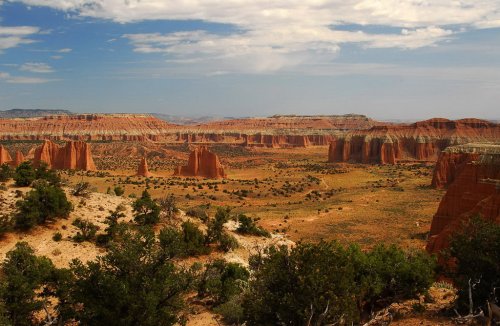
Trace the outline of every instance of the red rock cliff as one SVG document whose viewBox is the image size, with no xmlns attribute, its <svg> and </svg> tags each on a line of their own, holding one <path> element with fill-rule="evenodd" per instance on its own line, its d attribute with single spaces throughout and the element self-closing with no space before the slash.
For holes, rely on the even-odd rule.
<svg viewBox="0 0 500 326">
<path fill-rule="evenodd" d="M 225 178 L 226 175 L 217 155 L 208 151 L 207 146 L 201 146 L 194 149 L 190 154 L 187 166 L 179 166 L 176 171 L 174 175 L 185 176 L 199 176 L 209 178 Z"/>
<path fill-rule="evenodd" d="M 51 141 L 45 141 L 40 147 L 36 148 L 33 162 L 35 166 L 43 162 L 47 163 L 48 167 L 52 169 L 64 169 L 87 170 L 96 170 L 96 169 L 91 152 L 90 145 L 81 141 L 73 141 L 67 142 L 65 146 L 61 147 Z"/>
<path fill-rule="evenodd" d="M 332 141 L 329 150 L 329 162 L 340 162 L 381 163 L 394 164 L 399 161 L 433 161 L 437 160 L 440 152 L 449 146 L 473 142 L 483 142 L 487 141 L 494 142 L 500 140 L 500 125 L 495 123 L 476 119 L 466 119 L 453 121 L 445 119 L 432 119 L 411 124 L 405 125 L 379 125 L 366 130 L 349 131 L 345 136 L 341 136 Z"/>
<path fill-rule="evenodd" d="M 454 170 L 453 180 L 441 201 L 432 222 L 427 250 L 432 253 L 437 253 L 448 246 L 449 238 L 465 221 L 476 214 L 480 214 L 485 218 L 500 223 L 500 145 L 488 145 L 468 144 L 470 145 L 457 146 L 448 150 L 458 162 L 463 162 L 460 167 Z M 475 160 L 470 160 L 470 152 L 481 152 Z M 457 158 L 463 152 L 465 159 Z"/>
</svg>

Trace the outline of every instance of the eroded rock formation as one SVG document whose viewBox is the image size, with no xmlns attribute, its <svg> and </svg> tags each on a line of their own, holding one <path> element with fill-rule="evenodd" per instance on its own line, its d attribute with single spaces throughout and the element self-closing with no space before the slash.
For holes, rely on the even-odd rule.
<svg viewBox="0 0 500 326">
<path fill-rule="evenodd" d="M 20 165 L 21 163 L 25 161 L 25 158 L 22 152 L 18 150 L 19 151 L 16 151 L 15 157 L 13 163 L 14 166 L 16 167 Z"/>
<path fill-rule="evenodd" d="M 400 161 L 436 161 L 441 151 L 450 146 L 473 142 L 498 141 L 500 137 L 500 125 L 495 123 L 476 119 L 464 119 L 455 121 L 444 119 L 431 119 L 407 125 L 393 125 L 375 126 L 367 130 L 349 131 L 345 136 L 337 137 L 330 143 L 328 156 L 330 162 L 348 162 L 394 164 Z"/>
<path fill-rule="evenodd" d="M 138 167 L 137 174 L 135 175 L 145 177 L 151 177 L 152 175 L 153 174 L 149 172 L 148 167 L 147 161 L 145 157 L 142 157 L 140 163 Z"/>
<path fill-rule="evenodd" d="M 437 253 L 448 246 L 450 235 L 462 226 L 464 221 L 475 215 L 480 214 L 485 218 L 500 223 L 500 145 L 491 145 L 468 144 L 447 149 L 439 160 L 448 162 L 436 166 L 436 170 L 441 170 L 443 166 L 456 166 L 439 175 L 443 175 L 442 185 L 449 183 L 449 188 L 440 203 L 432 222 L 429 240 L 427 246 L 427 250 L 432 253 Z M 460 159 L 460 155 L 465 156 Z"/>
<path fill-rule="evenodd" d="M 12 159 L 9 153 L 6 148 L 2 145 L 0 145 L 0 165 L 5 164 L 5 163 L 10 164 L 12 163 Z"/>
<path fill-rule="evenodd" d="M 41 162 L 45 162 L 50 169 L 64 169 L 87 170 L 92 171 L 96 169 L 91 152 L 90 145 L 81 141 L 73 141 L 67 142 L 65 146 L 61 147 L 53 142 L 46 140 L 40 147 L 36 148 L 33 162 L 35 166 L 39 165 Z"/>
<path fill-rule="evenodd" d="M 225 178 L 226 176 L 223 166 L 221 164 L 217 155 L 209 151 L 206 146 L 199 146 L 194 149 L 190 154 L 187 166 L 179 166 L 175 172 L 175 175 L 182 176 L 197 176 L 209 178 Z"/>
</svg>

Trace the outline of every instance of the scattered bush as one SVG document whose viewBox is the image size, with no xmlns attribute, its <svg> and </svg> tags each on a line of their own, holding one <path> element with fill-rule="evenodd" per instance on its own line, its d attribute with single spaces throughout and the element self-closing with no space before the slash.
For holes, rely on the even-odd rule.
<svg viewBox="0 0 500 326">
<path fill-rule="evenodd" d="M 54 233 L 52 237 L 53 241 L 58 242 L 62 240 L 62 234 L 59 232 L 55 232 L 57 233 Z"/>
<path fill-rule="evenodd" d="M 270 233 L 256 224 L 257 219 L 254 219 L 243 214 L 239 214 L 237 218 L 239 225 L 237 229 L 237 232 L 243 234 L 247 234 L 259 236 L 268 237 L 270 236 Z"/>
<path fill-rule="evenodd" d="M 87 197 L 90 195 L 91 191 L 91 186 L 89 182 L 80 182 L 76 184 L 75 185 L 70 193 L 74 196 L 78 196 Z"/>
<path fill-rule="evenodd" d="M 15 216 L 15 227 L 19 229 L 29 229 L 38 224 L 43 224 L 56 218 L 64 218 L 68 217 L 72 207 L 71 203 L 68 201 L 65 193 L 60 187 L 48 184 L 45 180 L 41 180 L 34 183 L 34 187 L 31 191 L 27 193 L 25 199 L 21 200 L 16 203 L 18 210 Z"/>
<path fill-rule="evenodd" d="M 15 171 L 14 178 L 16 186 L 22 187 L 26 187 L 31 185 L 32 183 L 36 178 L 35 170 L 34 169 L 30 162 L 25 161 L 27 162 L 22 162 L 16 169 Z"/>
<path fill-rule="evenodd" d="M 96 233 L 99 229 L 99 227 L 93 223 L 87 220 L 83 220 L 79 218 L 78 218 L 73 221 L 72 225 L 78 228 L 79 230 L 75 236 L 73 236 L 73 240 L 77 242 L 92 241 L 95 237 Z"/>
<path fill-rule="evenodd" d="M 189 209 L 186 211 L 186 215 L 200 219 L 204 223 L 208 221 L 209 217 L 206 211 L 207 210 L 202 207 L 198 206 L 199 207 L 194 207 Z"/>
<path fill-rule="evenodd" d="M 201 277 L 198 287 L 198 297 L 210 297 L 214 300 L 214 304 L 219 305 L 228 301 L 232 297 L 240 294 L 244 288 L 246 288 L 249 277 L 249 271 L 244 267 L 236 263 L 229 263 L 221 259 L 218 259 L 205 265 L 205 270 Z"/>
<path fill-rule="evenodd" d="M 122 187 L 118 186 L 117 186 L 115 187 L 114 188 L 114 192 L 116 196 L 122 196 L 125 192 L 125 191 Z"/>
<path fill-rule="evenodd" d="M 13 171 L 10 165 L 6 163 L 5 163 L 0 166 L 0 182 L 4 182 L 10 179 L 13 175 Z"/>
<path fill-rule="evenodd" d="M 144 190 L 141 197 L 134 202 L 132 206 L 133 210 L 136 214 L 134 217 L 135 222 L 141 225 L 150 225 L 158 223 L 159 220 L 160 208 L 152 199 L 148 191 Z"/>
</svg>

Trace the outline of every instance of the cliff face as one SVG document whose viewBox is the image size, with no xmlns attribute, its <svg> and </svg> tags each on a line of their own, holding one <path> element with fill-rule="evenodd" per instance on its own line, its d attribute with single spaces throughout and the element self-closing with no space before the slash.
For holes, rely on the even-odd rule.
<svg viewBox="0 0 500 326">
<path fill-rule="evenodd" d="M 179 166 L 176 171 L 174 175 L 183 176 L 199 176 L 209 178 L 225 178 L 226 175 L 217 155 L 213 153 L 209 152 L 206 146 L 201 146 L 194 149 L 190 154 L 187 166 Z"/>
<path fill-rule="evenodd" d="M 92 171 L 96 169 L 92 156 L 90 146 L 89 144 L 79 141 L 73 141 L 67 142 L 65 146 L 61 147 L 51 141 L 45 141 L 40 147 L 36 148 L 33 162 L 35 166 L 39 165 L 41 162 L 45 162 L 50 169 L 65 169 L 88 170 Z"/>
<path fill-rule="evenodd" d="M 367 130 L 361 130 L 349 132 L 344 136 L 338 137 L 330 144 L 328 157 L 330 162 L 348 162 L 394 164 L 399 161 L 433 161 L 437 159 L 441 151 L 449 146 L 472 142 L 498 141 L 500 137 L 500 125 L 486 121 L 475 119 L 466 119 L 453 121 L 444 119 L 432 119 L 408 125 L 397 125 L 375 126 Z"/>
<path fill-rule="evenodd" d="M 476 143 L 452 148 L 446 151 L 451 155 L 442 155 L 441 159 L 449 158 L 450 162 L 460 162 L 454 170 L 448 169 L 454 173 L 446 174 L 449 187 L 441 201 L 438 209 L 433 219 L 427 249 L 430 253 L 437 253 L 447 247 L 450 235 L 461 227 L 462 223 L 476 214 L 480 214 L 485 218 L 500 223 L 500 145 L 484 145 L 479 148 Z M 441 169 L 438 165 L 435 169 Z M 474 151 L 476 155 L 473 160 Z M 464 154 L 464 158 L 459 157 Z M 447 166 L 443 162 L 442 166 Z"/>
<path fill-rule="evenodd" d="M 141 161 L 138 167 L 137 174 L 135 175 L 139 176 L 146 177 L 150 177 L 153 175 L 149 172 L 148 168 L 147 161 L 145 157 L 143 157 L 142 156 Z"/>
</svg>

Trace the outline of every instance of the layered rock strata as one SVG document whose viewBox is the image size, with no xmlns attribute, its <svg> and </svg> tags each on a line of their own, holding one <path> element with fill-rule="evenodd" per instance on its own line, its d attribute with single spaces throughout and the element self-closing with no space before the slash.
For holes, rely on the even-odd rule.
<svg viewBox="0 0 500 326">
<path fill-rule="evenodd" d="M 337 137 L 330 143 L 328 158 L 330 162 L 348 162 L 394 164 L 400 161 L 436 161 L 441 151 L 449 146 L 473 142 L 498 141 L 500 137 L 500 125 L 495 123 L 477 119 L 465 119 L 453 121 L 445 119 L 431 119 L 408 125 L 398 125 L 376 126 L 366 130 L 352 131 L 341 137 Z"/>
</svg>

